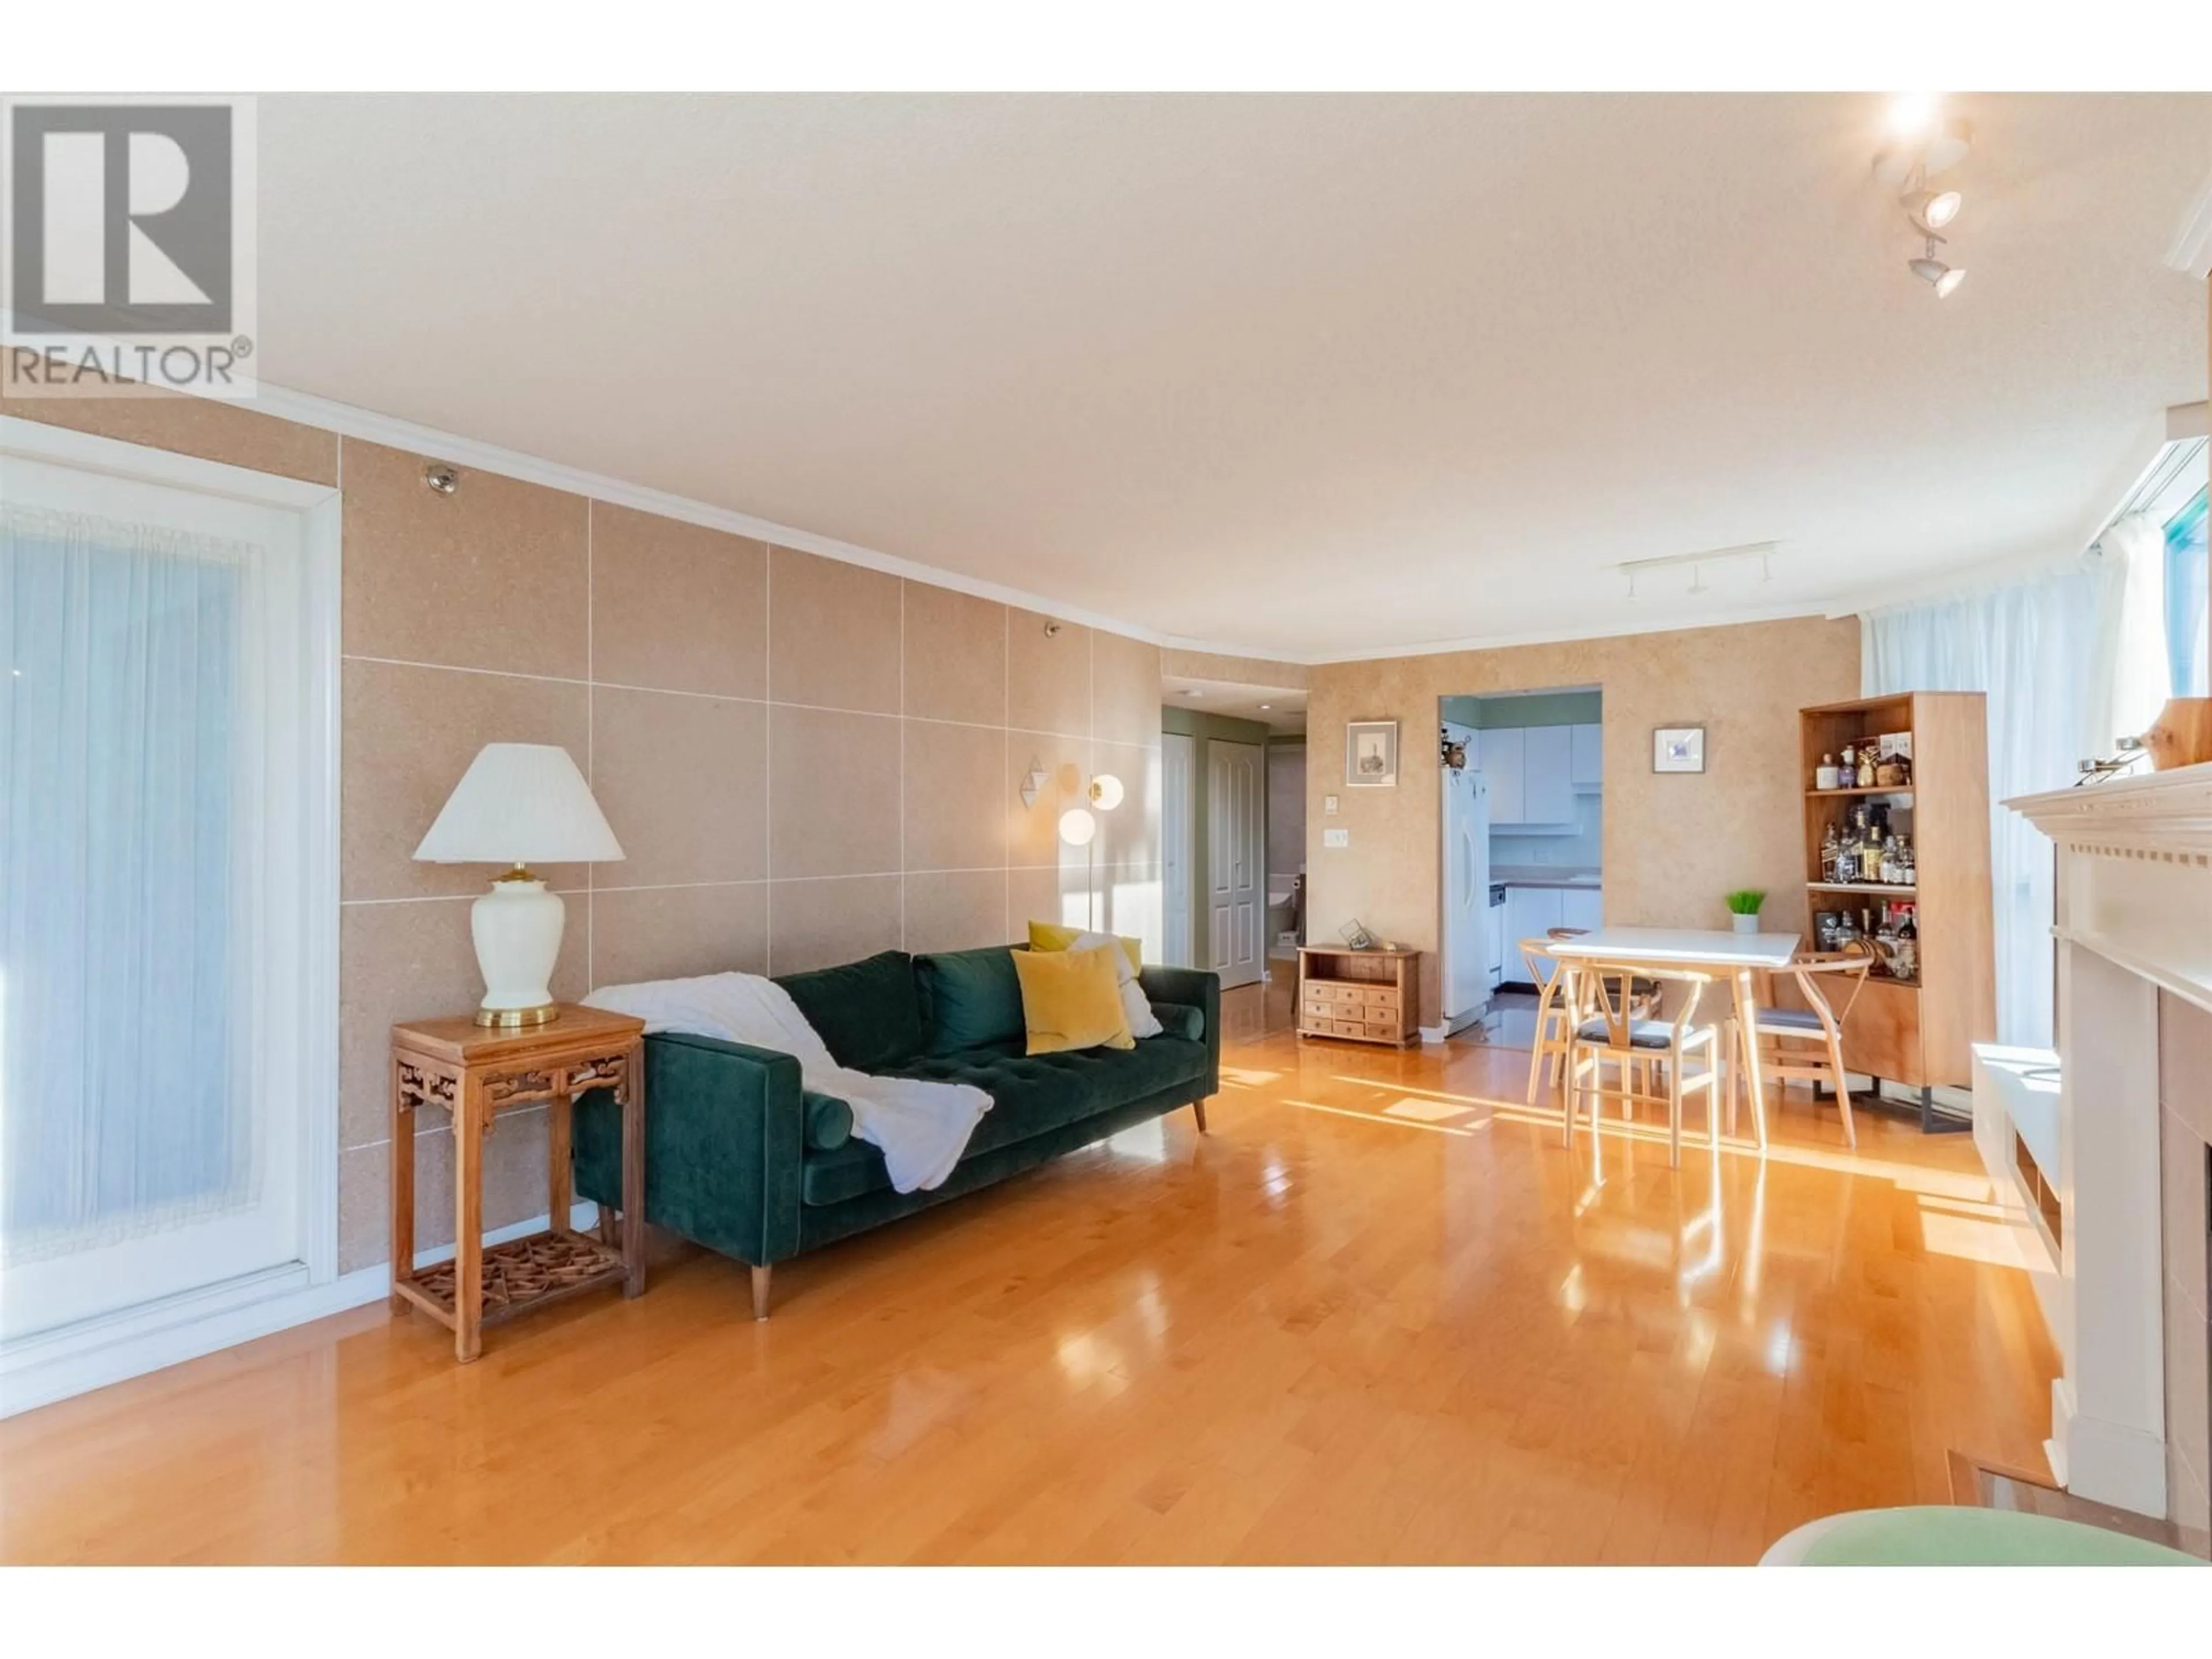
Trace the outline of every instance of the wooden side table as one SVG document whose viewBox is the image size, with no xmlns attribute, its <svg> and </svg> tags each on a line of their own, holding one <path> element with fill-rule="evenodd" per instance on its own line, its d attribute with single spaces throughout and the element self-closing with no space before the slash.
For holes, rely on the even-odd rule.
<svg viewBox="0 0 2212 1659">
<path fill-rule="evenodd" d="M 479 1357 L 482 1326 L 599 1285 L 620 1283 L 626 1297 L 643 1290 L 643 1021 L 593 1008 L 562 1004 L 556 1020 L 514 1030 L 481 1027 L 469 1015 L 395 1024 L 392 1030 L 392 1303 L 396 1310 L 415 1306 L 453 1331 L 456 1358 L 464 1364 Z M 548 1230 L 487 1249 L 483 1243 L 483 1150 L 501 1112 L 540 1102 L 549 1103 Z M 571 1121 L 575 1094 L 612 1086 L 622 1110 L 623 1189 L 620 1251 L 571 1229 Z M 450 1110 L 455 1151 L 456 1254 L 452 1261 L 417 1272 L 414 1267 L 414 1142 L 416 1111 L 428 1105 Z"/>
</svg>

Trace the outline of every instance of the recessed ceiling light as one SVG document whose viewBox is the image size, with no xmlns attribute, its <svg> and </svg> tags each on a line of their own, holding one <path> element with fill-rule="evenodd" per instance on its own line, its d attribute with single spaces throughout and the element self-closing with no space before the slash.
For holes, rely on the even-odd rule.
<svg viewBox="0 0 2212 1659">
<path fill-rule="evenodd" d="M 1261 710 L 1265 711 L 1272 710 L 1272 704 L 1265 702 L 1261 702 L 1258 706 Z"/>
</svg>

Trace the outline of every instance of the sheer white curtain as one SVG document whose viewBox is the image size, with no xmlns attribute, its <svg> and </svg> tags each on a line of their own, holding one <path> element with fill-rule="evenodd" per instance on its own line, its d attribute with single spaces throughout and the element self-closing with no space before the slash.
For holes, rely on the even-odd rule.
<svg viewBox="0 0 2212 1659">
<path fill-rule="evenodd" d="M 2049 934 L 2053 912 L 2053 856 L 2050 842 L 2001 802 L 2009 797 L 2071 785 L 2079 759 L 2092 751 L 2087 728 L 2111 699 L 2098 690 L 2100 598 L 2112 604 L 2101 574 L 2079 570 L 2048 575 L 1987 591 L 1869 613 L 1862 617 L 1862 691 L 1867 696 L 1905 690 L 1978 690 L 1987 694 L 1998 1040 L 2009 1043 L 2047 1047 L 2052 1037 L 2053 946 Z"/>
<path fill-rule="evenodd" d="M 5 836 L 0 900 L 0 1263 L 15 1266 L 246 1206 L 255 1199 L 248 1063 L 254 839 L 240 799 L 256 746 L 244 726 L 252 550 L 200 535 L 13 502 L 0 506 L 0 632 L 11 671 L 0 684 L 0 830 Z"/>
</svg>

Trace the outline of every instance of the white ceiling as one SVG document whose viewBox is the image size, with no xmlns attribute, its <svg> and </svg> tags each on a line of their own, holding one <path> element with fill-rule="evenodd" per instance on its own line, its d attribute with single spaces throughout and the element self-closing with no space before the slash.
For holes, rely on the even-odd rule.
<svg viewBox="0 0 2212 1659">
<path fill-rule="evenodd" d="M 1977 96 L 1951 100 L 1976 126 L 1951 255 L 1971 276 L 1948 302 L 1908 276 L 1902 217 L 1868 174 L 1887 102 L 1875 97 L 1525 95 L 1429 97 L 266 97 L 260 113 L 260 371 L 265 380 L 1011 587 L 1169 636 L 1307 659 L 1464 638 L 1593 632 L 1797 608 L 1923 583 L 1952 567 L 2067 551 L 2112 502 L 2146 420 L 2205 395 L 2205 290 L 2161 259 L 2212 161 L 2212 97 Z M 1770 580 L 1747 563 L 1693 597 L 1681 572 L 1629 599 L 1616 562 L 1778 539 Z"/>
<path fill-rule="evenodd" d="M 1302 689 L 1279 688 L 1169 675 L 1163 678 L 1163 703 L 1204 713 L 1265 723 L 1273 735 L 1303 734 L 1307 724 L 1307 692 Z"/>
</svg>

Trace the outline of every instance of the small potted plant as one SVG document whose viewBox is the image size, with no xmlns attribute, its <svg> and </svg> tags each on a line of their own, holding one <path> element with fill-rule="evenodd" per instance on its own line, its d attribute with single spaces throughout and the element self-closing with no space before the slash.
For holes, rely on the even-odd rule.
<svg viewBox="0 0 2212 1659">
<path fill-rule="evenodd" d="M 1746 889 L 1732 891 L 1725 896 L 1725 902 L 1732 915 L 1734 929 L 1740 933 L 1756 933 L 1759 930 L 1759 913 L 1766 895 L 1764 890 Z"/>
</svg>

